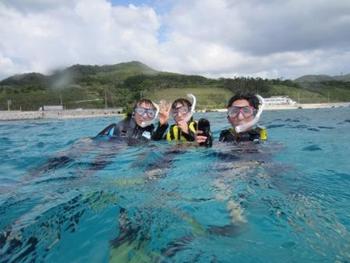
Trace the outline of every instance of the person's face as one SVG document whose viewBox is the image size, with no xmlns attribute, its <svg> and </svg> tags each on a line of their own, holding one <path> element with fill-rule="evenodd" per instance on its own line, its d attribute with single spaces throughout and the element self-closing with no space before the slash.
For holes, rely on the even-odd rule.
<svg viewBox="0 0 350 263">
<path fill-rule="evenodd" d="M 146 103 L 143 102 L 143 103 L 137 105 L 137 106 L 134 111 L 134 118 L 136 123 L 140 126 L 142 122 L 149 121 L 150 121 L 154 118 L 156 111 L 153 106 L 153 105 Z"/>
<path fill-rule="evenodd" d="M 230 107 L 228 109 L 228 119 L 232 126 L 237 126 L 248 123 L 254 119 L 255 109 L 251 106 L 247 100 L 243 99 L 239 99 L 239 100 L 234 101 Z"/>
<path fill-rule="evenodd" d="M 172 114 L 174 119 L 176 123 L 178 123 L 185 120 L 188 115 L 190 110 L 189 109 L 187 105 L 184 105 L 180 103 L 178 103 L 174 106 L 176 107 L 172 109 Z"/>
</svg>

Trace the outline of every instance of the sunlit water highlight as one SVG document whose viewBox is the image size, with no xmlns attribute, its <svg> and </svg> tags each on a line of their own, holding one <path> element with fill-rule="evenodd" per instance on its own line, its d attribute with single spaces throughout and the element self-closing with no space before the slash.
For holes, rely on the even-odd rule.
<svg viewBox="0 0 350 263">
<path fill-rule="evenodd" d="M 264 113 L 261 123 L 268 128 L 269 140 L 265 145 L 233 145 L 221 144 L 217 141 L 220 130 L 228 127 L 224 113 L 211 113 L 205 115 L 211 122 L 215 138 L 214 147 L 210 149 L 173 145 L 162 142 L 127 147 L 123 142 L 89 139 L 108 124 L 117 120 L 110 118 L 58 121 L 28 121 L 0 123 L 0 152 L 1 160 L 0 173 L 0 262 L 234 262 L 350 262 L 350 167 L 349 163 L 350 147 L 350 108 L 339 109 L 278 111 Z"/>
</svg>

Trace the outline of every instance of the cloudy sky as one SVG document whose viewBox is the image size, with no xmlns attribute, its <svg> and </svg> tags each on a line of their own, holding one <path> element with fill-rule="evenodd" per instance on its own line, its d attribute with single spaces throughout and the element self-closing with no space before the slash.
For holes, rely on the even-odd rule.
<svg viewBox="0 0 350 263">
<path fill-rule="evenodd" d="M 264 0 L 133 0 L 0 0 L 0 80 L 16 73 L 33 72 L 49 73 L 54 69 L 75 64 L 113 64 L 135 60 L 140 61 L 158 70 L 201 75 L 212 77 L 256 76 L 272 78 L 294 78 L 307 74 L 329 74 L 334 75 L 350 73 L 350 0 Z"/>
</svg>

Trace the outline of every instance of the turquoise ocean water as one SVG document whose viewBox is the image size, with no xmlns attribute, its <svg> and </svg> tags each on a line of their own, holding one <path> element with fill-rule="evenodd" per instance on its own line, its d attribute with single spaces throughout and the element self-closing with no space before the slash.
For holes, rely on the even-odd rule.
<svg viewBox="0 0 350 263">
<path fill-rule="evenodd" d="M 0 123 L 0 262 L 283 262 L 350 262 L 350 256 L 350 107 L 336 109 L 279 111 L 264 112 L 261 123 L 268 128 L 269 141 L 262 145 L 233 145 L 217 143 L 220 130 L 228 127 L 224 113 L 196 114 L 195 119 L 205 116 L 210 120 L 215 139 L 213 148 L 208 149 L 189 146 L 154 142 L 144 145 L 126 146 L 123 142 L 90 139 L 116 118 L 68 120 L 4 122 Z"/>
</svg>

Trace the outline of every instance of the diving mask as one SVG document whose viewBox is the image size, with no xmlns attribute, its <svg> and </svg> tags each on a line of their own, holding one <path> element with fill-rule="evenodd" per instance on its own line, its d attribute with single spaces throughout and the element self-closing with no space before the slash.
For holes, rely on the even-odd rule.
<svg viewBox="0 0 350 263">
<path fill-rule="evenodd" d="M 177 108 L 176 108 L 171 111 L 171 113 L 174 118 L 179 115 L 182 114 L 180 115 L 188 114 L 189 110 L 187 106 L 181 106 Z"/>
<path fill-rule="evenodd" d="M 240 107 L 238 106 L 232 106 L 228 108 L 228 112 L 227 113 L 229 117 L 234 117 L 238 116 L 239 113 L 242 113 L 245 118 L 247 118 L 253 115 L 256 111 L 253 107 L 249 106 Z"/>
<path fill-rule="evenodd" d="M 135 110 L 135 112 L 143 117 L 148 117 L 153 119 L 156 114 L 156 109 L 151 109 L 139 107 L 138 106 Z"/>
</svg>

